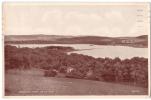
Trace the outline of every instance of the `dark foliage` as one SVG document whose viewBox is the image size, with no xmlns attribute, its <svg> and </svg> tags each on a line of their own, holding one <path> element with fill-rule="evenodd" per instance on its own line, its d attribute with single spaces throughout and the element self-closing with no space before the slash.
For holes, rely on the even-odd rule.
<svg viewBox="0 0 151 100">
<path fill-rule="evenodd" d="M 57 72 L 53 70 L 47 70 L 44 72 L 44 76 L 47 77 L 55 77 L 57 74 Z"/>
<path fill-rule="evenodd" d="M 45 70 L 44 72 L 46 77 L 53 77 L 57 75 L 57 73 L 63 73 L 66 77 L 71 78 L 86 79 L 102 81 L 121 82 L 129 82 L 139 84 L 146 87 L 148 86 L 148 59 L 144 58 L 136 57 L 129 59 L 122 60 L 119 58 L 109 59 L 111 58 L 93 58 L 93 57 L 80 54 L 73 53 L 69 55 L 66 54 L 67 50 L 68 51 L 74 50 L 72 48 L 68 47 L 53 47 L 33 48 L 18 48 L 14 46 L 6 45 L 5 48 L 5 68 L 6 70 L 15 68 L 18 69 L 24 69 L 37 68 Z"/>
</svg>

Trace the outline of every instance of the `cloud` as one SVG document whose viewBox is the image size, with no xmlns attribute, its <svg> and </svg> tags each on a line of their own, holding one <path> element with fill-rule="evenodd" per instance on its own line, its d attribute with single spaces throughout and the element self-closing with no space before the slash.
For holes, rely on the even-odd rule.
<svg viewBox="0 0 151 100">
<path fill-rule="evenodd" d="M 6 15 L 5 19 L 7 22 L 5 26 L 5 34 L 41 34 L 60 35 L 58 34 L 67 35 L 93 35 L 114 36 L 129 36 L 141 34 L 148 34 L 149 29 L 145 23 L 140 24 L 143 26 L 145 26 L 139 34 L 139 32 L 137 28 L 138 23 L 136 23 L 137 17 L 136 10 L 139 8 L 145 9 L 142 11 L 147 11 L 145 7 L 143 6 L 136 6 L 132 5 L 126 6 L 114 6 L 110 5 L 106 6 L 85 6 L 81 7 L 75 6 L 37 6 L 39 5 L 33 6 L 23 6 L 19 7 L 14 5 L 12 6 L 7 8 L 5 14 Z M 146 20 L 143 17 L 142 20 Z M 146 16 L 146 13 L 142 13 L 145 14 Z"/>
</svg>

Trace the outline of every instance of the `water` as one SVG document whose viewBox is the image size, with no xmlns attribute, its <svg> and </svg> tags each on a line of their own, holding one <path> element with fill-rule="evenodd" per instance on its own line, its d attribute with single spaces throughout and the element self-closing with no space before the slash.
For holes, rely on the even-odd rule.
<svg viewBox="0 0 151 100">
<path fill-rule="evenodd" d="M 112 46 L 98 45 L 82 44 L 21 44 L 17 44 L 14 46 L 24 47 L 28 47 L 33 48 L 38 47 L 53 46 L 61 46 L 72 47 L 76 49 L 78 49 L 78 51 L 73 51 L 68 53 L 68 54 L 72 53 L 76 53 L 81 54 L 92 56 L 96 58 L 100 57 L 103 58 L 107 57 L 112 58 L 118 57 L 122 59 L 130 58 L 135 57 L 143 57 L 148 58 L 148 48 L 137 48 L 125 46 Z"/>
</svg>

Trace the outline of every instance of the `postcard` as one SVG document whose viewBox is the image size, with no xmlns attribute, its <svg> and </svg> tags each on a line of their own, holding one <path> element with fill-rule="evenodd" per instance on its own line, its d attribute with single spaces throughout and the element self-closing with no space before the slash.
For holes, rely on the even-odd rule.
<svg viewBox="0 0 151 100">
<path fill-rule="evenodd" d="M 148 3 L 95 3 L 64 3 L 36 2 L 32 3 L 20 2 L 3 2 L 3 16 L 2 20 L 4 43 L 4 83 L 4 96 L 130 96 L 148 96 L 150 93 L 150 81 L 149 83 L 150 73 L 149 67 L 150 61 L 149 53 L 150 45 L 150 4 Z"/>
</svg>

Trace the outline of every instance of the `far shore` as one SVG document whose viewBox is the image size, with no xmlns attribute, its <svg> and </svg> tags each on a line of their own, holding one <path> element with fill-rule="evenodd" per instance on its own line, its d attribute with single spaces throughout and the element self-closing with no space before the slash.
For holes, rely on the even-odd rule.
<svg viewBox="0 0 151 100">
<path fill-rule="evenodd" d="M 145 45 L 134 45 L 134 44 L 127 45 L 127 44 L 125 45 L 125 44 L 114 44 L 114 45 L 113 44 L 105 45 L 105 44 L 104 45 L 103 44 L 89 44 L 90 46 L 93 46 L 93 45 L 103 45 L 103 46 L 128 46 L 128 47 L 134 47 L 134 48 L 148 48 L 148 46 L 145 46 Z M 41 44 L 42 45 L 42 44 L 56 44 L 56 43 L 5 43 L 5 45 L 32 45 L 32 44 L 34 45 L 34 44 Z M 74 45 L 74 43 L 59 43 L 59 44 L 73 44 Z M 83 49 L 83 50 L 86 50 L 86 49 Z M 79 50 L 76 50 L 76 51 L 79 51 Z M 80 43 L 81 45 L 82 43 Z M 81 50 L 81 49 L 80 49 Z"/>
</svg>

